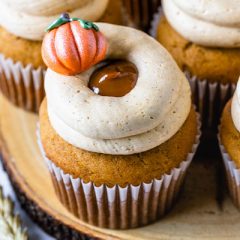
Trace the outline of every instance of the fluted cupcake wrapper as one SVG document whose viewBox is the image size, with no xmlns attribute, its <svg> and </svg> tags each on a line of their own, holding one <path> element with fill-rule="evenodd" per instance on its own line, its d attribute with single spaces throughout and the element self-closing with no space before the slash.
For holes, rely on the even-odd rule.
<svg viewBox="0 0 240 240">
<path fill-rule="evenodd" d="M 0 54 L 0 89 L 4 96 L 17 106 L 29 111 L 38 112 L 41 102 L 44 97 L 44 80 L 45 70 L 41 67 L 36 69 L 30 64 L 23 66 L 21 62 L 15 62 L 9 58 L 5 58 L 4 55 Z"/>
<path fill-rule="evenodd" d="M 124 13 L 127 17 L 128 15 L 128 20 L 131 24 L 130 25 L 134 27 L 136 27 L 142 30 L 147 31 L 149 30 L 150 24 L 154 14 L 157 10 L 159 5 L 161 5 L 161 0 L 131 0 L 133 1 L 127 0 L 123 0 Z"/>
<path fill-rule="evenodd" d="M 198 114 L 198 131 L 191 152 L 189 152 L 186 159 L 176 168 L 172 169 L 169 174 L 165 174 L 159 179 L 154 179 L 150 182 L 143 182 L 136 186 L 129 184 L 125 187 L 117 185 L 110 187 L 104 184 L 97 187 L 93 182 L 85 182 L 80 178 L 74 178 L 70 175 L 65 173 L 50 160 L 46 156 L 40 140 L 39 131 L 38 129 L 37 132 L 38 143 L 42 154 L 47 164 L 57 196 L 65 207 L 77 217 L 90 224 L 101 227 L 115 229 L 128 229 L 143 226 L 155 221 L 169 211 L 175 201 L 183 182 L 187 170 L 192 160 L 198 146 L 201 133 L 200 128 L 201 125 Z"/>
<path fill-rule="evenodd" d="M 193 75 L 188 71 L 184 71 L 185 74 L 190 84 L 192 93 L 192 100 L 201 116 L 202 124 L 203 129 L 209 129 L 213 130 L 217 133 L 217 128 L 222 111 L 226 103 L 232 96 L 236 87 L 236 84 L 230 83 L 224 84 L 217 82 L 212 83 L 206 79 L 201 79 L 194 75 Z M 158 25 L 163 15 L 162 7 L 159 7 L 157 13 L 155 14 L 151 23 L 151 28 L 149 33 L 152 37 L 156 38 Z"/>
<path fill-rule="evenodd" d="M 224 146 L 221 141 L 220 135 L 218 134 L 219 147 L 220 149 L 224 165 L 227 179 L 227 183 L 230 195 L 233 202 L 236 207 L 240 210 L 240 169 L 237 168 L 236 165 L 227 152 Z"/>
<path fill-rule="evenodd" d="M 189 72 L 185 71 L 185 74 L 190 84 L 192 93 L 192 100 L 201 116 L 203 129 L 210 129 L 217 133 L 217 126 L 218 126 L 222 111 L 225 105 L 232 96 L 236 88 L 236 84 L 231 83 L 227 84 L 223 84 L 216 82 L 213 83 L 208 81 L 207 79 L 203 80 L 200 79 L 196 76 L 192 76 Z"/>
</svg>

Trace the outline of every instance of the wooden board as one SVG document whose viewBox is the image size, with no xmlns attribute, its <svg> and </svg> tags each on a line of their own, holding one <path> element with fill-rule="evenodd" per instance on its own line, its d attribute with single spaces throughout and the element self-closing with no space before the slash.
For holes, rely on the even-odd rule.
<svg viewBox="0 0 240 240">
<path fill-rule="evenodd" d="M 61 205 L 56 196 L 49 175 L 39 151 L 36 141 L 35 131 L 37 120 L 37 116 L 33 114 L 25 112 L 16 108 L 0 96 L 0 113 L 1 147 L 6 167 L 11 176 L 17 191 L 30 202 L 24 206 L 32 211 L 28 204 L 35 204 L 35 211 L 41 211 L 46 215 L 42 215 L 42 221 L 46 220 L 44 216 L 48 217 L 47 225 L 53 224 L 54 221 L 62 224 L 69 228 L 73 229 L 79 232 L 102 239 L 126 239 L 130 240 L 141 239 L 150 239 L 154 240 L 163 239 L 169 239 L 173 240 L 178 239 L 239 239 L 240 233 L 240 213 L 232 204 L 225 191 L 225 186 L 222 182 L 222 175 L 219 175 L 219 168 L 220 158 L 210 161 L 205 159 L 194 161 L 188 174 L 184 190 L 177 204 L 174 208 L 165 218 L 154 224 L 141 228 L 122 231 L 102 229 L 91 226 L 77 219 L 72 215 Z"/>
</svg>

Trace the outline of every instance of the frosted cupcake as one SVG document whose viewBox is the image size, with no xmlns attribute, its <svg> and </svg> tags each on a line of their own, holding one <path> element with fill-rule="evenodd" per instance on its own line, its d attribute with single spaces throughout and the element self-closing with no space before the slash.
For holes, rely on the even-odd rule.
<svg viewBox="0 0 240 240">
<path fill-rule="evenodd" d="M 219 141 L 220 147 L 226 170 L 229 190 L 230 194 L 235 205 L 240 209 L 240 170 L 239 172 L 240 166 L 240 150 L 239 146 L 240 136 L 240 81 L 238 84 L 232 100 L 227 103 L 225 107 L 222 115 L 221 122 L 219 129 Z"/>
<path fill-rule="evenodd" d="M 186 72 L 192 88 L 194 101 L 204 120 L 203 125 L 215 129 L 222 109 L 231 96 L 240 73 L 240 5 L 239 1 L 216 1 L 200 1 L 192 0 L 188 1 L 178 0 L 162 0 L 162 6 L 164 17 L 161 13 L 160 21 L 158 25 L 156 36 L 157 40 L 170 52 L 182 70 Z"/>
<path fill-rule="evenodd" d="M 101 23 L 94 24 L 77 19 L 66 19 L 65 23 L 51 25 L 48 33 L 44 38 L 42 51 L 44 60 L 49 67 L 45 77 L 46 100 L 42 103 L 40 111 L 40 138 L 39 142 L 50 172 L 56 192 L 60 200 L 75 216 L 88 223 L 102 227 L 123 229 L 137 227 L 148 224 L 157 220 L 169 210 L 175 201 L 184 178 L 187 169 L 196 150 L 199 139 L 199 123 L 196 113 L 191 105 L 190 87 L 186 78 L 166 50 L 153 39 L 144 33 L 127 27 Z M 69 34 L 69 27 L 74 31 Z"/>
<path fill-rule="evenodd" d="M 20 4 L 17 0 L 1 0 L 0 15 L 0 74 L 1 78 L 0 83 L 0 88 L 3 94 L 13 103 L 25 109 L 37 112 L 44 95 L 43 80 L 46 67 L 41 57 L 41 42 L 44 35 L 45 26 L 55 19 L 64 11 L 68 11 L 76 16 L 80 16 L 94 21 L 99 20 L 118 24 L 122 24 L 121 5 L 120 1 L 96 0 L 92 1 L 86 0 L 79 1 L 75 0 L 66 1 L 60 0 L 42 0 L 36 1 L 26 0 L 22 0 Z"/>
</svg>

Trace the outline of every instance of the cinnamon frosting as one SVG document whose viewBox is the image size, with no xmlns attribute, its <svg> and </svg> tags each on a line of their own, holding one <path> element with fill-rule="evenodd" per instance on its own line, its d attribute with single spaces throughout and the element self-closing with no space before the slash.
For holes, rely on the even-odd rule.
<svg viewBox="0 0 240 240">
<path fill-rule="evenodd" d="M 231 113 L 233 121 L 233 122 L 237 130 L 240 132 L 240 82 L 239 80 L 238 82 L 232 101 L 231 109 Z M 240 80 L 240 78 L 238 79 Z"/>
<path fill-rule="evenodd" d="M 7 29 L 7 30 L 15 35 L 26 39 L 35 40 L 42 40 L 44 33 L 45 28 L 58 17 L 63 12 L 69 12 L 73 16 L 80 17 L 83 19 L 87 19 L 91 21 L 95 21 L 99 19 L 103 14 L 107 7 L 109 0 L 44 0 L 33 1 L 31 0 L 2 0 L 0 8 L 0 25 Z"/>
<path fill-rule="evenodd" d="M 75 146 L 89 151 L 116 155 L 121 154 L 126 155 L 146 151 L 163 143 L 173 136 L 182 126 L 189 114 L 191 103 L 190 88 L 186 78 L 170 55 L 160 44 L 143 32 L 126 27 L 102 23 L 96 23 L 107 39 L 109 46 L 107 56 L 108 59 L 124 59 L 133 63 L 138 68 L 138 79 L 134 88 L 127 94 L 122 97 L 110 97 L 97 95 L 87 87 L 91 74 L 102 64 L 93 67 L 86 71 L 76 76 L 68 76 L 59 74 L 48 69 L 45 78 L 45 87 L 48 105 L 48 113 L 51 124 L 58 134 L 66 141 Z"/>
<path fill-rule="evenodd" d="M 164 13 L 168 21 L 174 29 L 186 39 L 200 45 L 212 47 L 220 47 L 233 48 L 240 47 L 240 0 L 187 0 L 163 0 L 162 2 Z"/>
</svg>

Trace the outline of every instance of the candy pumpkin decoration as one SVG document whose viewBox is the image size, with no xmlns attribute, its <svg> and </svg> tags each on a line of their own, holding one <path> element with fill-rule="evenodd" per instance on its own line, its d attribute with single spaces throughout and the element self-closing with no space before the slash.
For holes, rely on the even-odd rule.
<svg viewBox="0 0 240 240">
<path fill-rule="evenodd" d="M 61 17 L 51 24 L 47 29 L 47 33 L 44 38 L 42 46 L 42 56 L 45 63 L 52 70 L 61 74 L 68 75 L 75 75 L 80 73 L 90 68 L 90 67 L 104 59 L 106 54 L 107 48 L 107 43 L 104 35 L 100 32 L 98 28 L 94 23 L 77 18 L 69 18 L 69 15 L 65 13 L 61 15 Z"/>
</svg>

